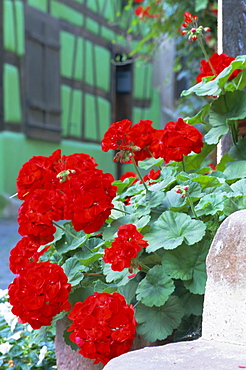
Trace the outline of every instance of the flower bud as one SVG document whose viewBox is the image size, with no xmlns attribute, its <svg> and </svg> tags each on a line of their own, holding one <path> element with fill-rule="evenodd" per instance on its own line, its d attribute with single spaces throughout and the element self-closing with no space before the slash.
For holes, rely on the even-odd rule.
<svg viewBox="0 0 246 370">
<path fill-rule="evenodd" d="M 204 27 L 204 31 L 206 32 L 210 32 L 212 30 L 208 27 Z"/>
<path fill-rule="evenodd" d="M 181 35 L 186 35 L 187 34 L 187 30 L 186 32 L 185 30 L 181 32 Z"/>
</svg>

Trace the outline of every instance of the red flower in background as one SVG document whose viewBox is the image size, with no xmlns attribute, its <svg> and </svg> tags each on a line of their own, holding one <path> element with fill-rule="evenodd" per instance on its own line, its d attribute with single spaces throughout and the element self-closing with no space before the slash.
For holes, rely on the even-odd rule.
<svg viewBox="0 0 246 370">
<path fill-rule="evenodd" d="M 38 262 L 39 258 L 46 252 L 49 247 L 49 245 L 40 252 L 38 252 L 40 245 L 41 244 L 35 243 L 28 237 L 26 236 L 22 238 L 10 252 L 9 263 L 10 270 L 15 274 L 18 274 L 22 269 L 26 268 L 29 263 L 32 262 Z"/>
<path fill-rule="evenodd" d="M 68 302 L 68 295 L 71 290 L 71 286 L 61 266 L 48 262 L 33 262 L 20 271 L 18 276 L 14 280 L 8 287 L 9 301 L 12 306 L 12 313 L 19 317 L 19 323 L 29 323 L 33 329 L 38 329 L 42 326 L 50 326 L 53 317 L 64 310 L 69 311 L 72 305 Z"/>
<path fill-rule="evenodd" d="M 121 271 L 125 268 L 137 267 L 132 265 L 132 259 L 135 259 L 137 256 L 139 251 L 143 248 L 148 246 L 148 242 L 143 240 L 142 240 L 144 236 L 139 232 L 137 230 L 136 226 L 132 224 L 126 225 L 121 225 L 118 230 L 117 236 L 112 243 L 111 247 L 105 249 L 105 253 L 103 259 L 106 263 L 110 263 L 113 271 Z"/>
<path fill-rule="evenodd" d="M 124 297 L 118 293 L 108 294 L 110 293 L 94 293 L 83 302 L 77 302 L 68 316 L 73 322 L 67 331 L 73 331 L 70 334 L 70 340 L 78 345 L 81 354 L 86 358 L 95 359 L 94 364 L 101 362 L 105 364 L 111 359 L 129 351 L 131 348 L 133 340 L 135 336 L 137 323 L 134 317 L 134 311 L 133 306 L 127 304 Z"/>
<path fill-rule="evenodd" d="M 150 18 L 157 18 L 160 16 L 157 12 L 157 14 L 152 14 L 148 11 L 151 10 L 151 6 L 145 6 L 147 7 L 139 6 L 138 6 L 135 11 L 135 14 L 140 18 L 138 19 L 144 20 L 147 18 L 145 17 Z"/>
<path fill-rule="evenodd" d="M 215 53 L 209 58 L 210 63 L 206 60 L 202 60 L 201 62 L 201 66 L 200 68 L 201 72 L 196 78 L 197 82 L 201 82 L 203 77 L 214 76 L 213 79 L 215 79 L 217 75 L 218 75 L 227 67 L 228 67 L 235 58 L 231 57 L 224 53 L 221 54 Z M 234 78 L 242 71 L 241 69 L 237 69 L 230 75 L 229 80 L 233 79 Z M 212 70 L 210 65 L 211 63 L 213 68 L 216 74 L 216 76 Z"/>
<path fill-rule="evenodd" d="M 187 27 L 189 23 L 193 23 L 193 22 L 197 21 L 198 17 L 195 15 L 190 14 L 192 13 L 186 12 L 184 14 L 184 23 L 182 25 L 183 27 Z"/>
<path fill-rule="evenodd" d="M 192 152 L 200 153 L 203 146 L 202 135 L 196 128 L 184 122 L 183 118 L 179 118 L 177 122 L 168 122 L 165 127 L 163 131 L 162 141 L 163 145 L 163 157 L 166 163 L 172 160 L 179 162 L 183 160 L 183 156 L 188 154 Z"/>
</svg>

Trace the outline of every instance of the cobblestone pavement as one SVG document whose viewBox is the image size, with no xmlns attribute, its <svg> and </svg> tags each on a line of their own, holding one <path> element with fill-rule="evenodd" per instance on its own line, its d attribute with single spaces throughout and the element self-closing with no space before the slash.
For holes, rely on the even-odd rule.
<svg viewBox="0 0 246 370">
<path fill-rule="evenodd" d="M 0 289 L 6 289 L 11 282 L 15 276 L 9 269 L 9 262 L 8 262 L 10 250 L 16 245 L 17 241 L 21 239 L 21 237 L 18 233 L 18 225 L 15 217 L 11 217 L 9 218 L 0 218 Z"/>
</svg>

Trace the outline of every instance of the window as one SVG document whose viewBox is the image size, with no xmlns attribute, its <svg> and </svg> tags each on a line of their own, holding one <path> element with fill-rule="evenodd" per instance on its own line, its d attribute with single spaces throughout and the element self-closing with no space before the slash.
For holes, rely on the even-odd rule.
<svg viewBox="0 0 246 370">
<path fill-rule="evenodd" d="M 24 73 L 25 93 L 25 121 L 24 126 L 27 137 L 55 142 L 60 141 L 61 134 L 60 82 L 60 70 L 59 53 L 60 49 L 59 38 L 59 29 L 58 20 L 30 6 L 26 6 L 25 18 L 26 28 L 26 52 Z"/>
</svg>

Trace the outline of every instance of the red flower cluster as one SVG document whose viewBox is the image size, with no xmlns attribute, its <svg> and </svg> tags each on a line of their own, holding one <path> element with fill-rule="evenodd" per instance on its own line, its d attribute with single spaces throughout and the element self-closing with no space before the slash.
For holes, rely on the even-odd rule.
<svg viewBox="0 0 246 370">
<path fill-rule="evenodd" d="M 143 248 L 148 246 L 148 242 L 143 240 L 142 240 L 144 236 L 139 232 L 137 230 L 136 226 L 132 224 L 127 225 L 121 225 L 118 230 L 117 236 L 112 243 L 111 247 L 105 249 L 105 253 L 103 259 L 106 263 L 110 263 L 113 271 L 121 271 L 125 268 L 137 268 L 142 269 L 136 262 L 131 260 L 136 258 L 139 251 Z"/>
<path fill-rule="evenodd" d="M 164 157 L 167 164 L 171 160 L 179 162 L 183 160 L 183 156 L 188 154 L 192 152 L 200 153 L 203 146 L 202 138 L 202 134 L 194 127 L 186 123 L 180 117 L 177 122 L 170 122 L 166 124 L 163 135 L 162 140 L 164 153 Z"/>
<path fill-rule="evenodd" d="M 184 23 L 182 23 L 182 25 L 184 28 L 188 27 L 189 24 L 197 21 L 198 17 L 195 15 L 190 14 L 192 13 L 186 12 L 184 14 Z"/>
<path fill-rule="evenodd" d="M 22 238 L 10 252 L 9 265 L 11 271 L 15 274 L 17 274 L 22 270 L 27 267 L 30 262 L 38 262 L 39 258 L 46 252 L 49 247 L 49 245 L 40 252 L 38 252 L 38 250 L 40 246 L 39 244 L 33 242 L 29 237 L 26 236 Z"/>
<path fill-rule="evenodd" d="M 157 158 L 163 158 L 167 163 L 171 160 L 178 161 L 182 161 L 184 155 L 186 155 L 192 152 L 192 151 L 199 154 L 203 146 L 201 133 L 194 127 L 184 122 L 182 118 L 179 118 L 177 122 L 168 122 L 163 130 L 157 130 L 152 127 L 152 121 L 146 120 L 142 120 L 131 127 L 132 122 L 128 120 L 119 121 L 112 124 L 102 140 L 102 147 L 103 151 L 107 151 L 110 149 L 121 149 L 117 158 L 121 157 L 121 161 L 125 163 L 124 158 L 134 157 L 137 164 L 139 160 L 143 160 L 152 157 Z M 128 152 L 125 157 L 124 152 Z M 119 127 L 119 132 L 117 131 L 117 127 Z M 151 177 L 152 180 L 157 177 Z"/>
<path fill-rule="evenodd" d="M 138 6 L 135 11 L 135 13 L 139 18 L 140 20 L 144 20 L 147 18 L 145 17 L 150 18 L 158 18 L 160 16 L 159 13 L 153 14 L 152 15 L 149 11 L 151 10 L 151 6 L 145 6 L 147 7 L 139 6 Z"/>
<path fill-rule="evenodd" d="M 213 79 L 215 79 L 217 75 L 218 75 L 227 67 L 228 67 L 235 58 L 231 57 L 224 53 L 221 54 L 215 53 L 209 58 L 209 62 L 205 60 L 202 60 L 200 69 L 201 73 L 196 77 L 197 82 L 201 82 L 203 77 L 214 76 Z M 234 78 L 242 71 L 241 69 L 237 69 L 230 75 L 229 80 L 230 80 Z M 211 66 L 212 64 L 213 69 L 212 71 Z"/>
<path fill-rule="evenodd" d="M 116 150 L 120 150 L 120 152 L 116 155 L 115 160 L 116 161 L 120 160 L 120 162 L 127 163 L 131 163 L 131 157 L 134 156 L 135 161 L 138 163 L 139 160 L 143 160 L 151 157 L 152 155 L 149 147 L 152 141 L 152 136 L 157 130 L 152 127 L 152 121 L 148 120 L 141 120 L 136 124 L 132 126 L 132 122 L 126 119 L 124 120 L 112 123 L 110 127 L 105 134 L 102 140 L 102 150 L 106 152 L 111 149 Z"/>
<path fill-rule="evenodd" d="M 62 156 L 59 149 L 49 157 L 34 157 L 24 164 L 19 173 L 17 180 L 18 197 L 24 201 L 20 208 L 18 220 L 19 224 L 19 233 L 23 236 L 27 235 L 32 239 L 34 243 L 45 244 L 52 241 L 55 230 L 52 221 L 67 220 L 71 220 L 76 230 L 83 230 L 88 233 L 96 231 L 100 228 L 110 213 L 113 206 L 112 200 L 116 194 L 116 187 L 111 184 L 114 180 L 112 175 L 103 173 L 102 171 L 96 168 L 97 165 L 92 157 L 83 153 L 78 153 L 68 156 Z"/>
<path fill-rule="evenodd" d="M 110 293 L 95 293 L 87 298 L 84 302 L 77 302 L 68 316 L 73 322 L 67 331 L 73 331 L 70 335 L 70 340 L 78 345 L 81 354 L 86 358 L 95 359 L 95 364 L 101 362 L 105 364 L 111 359 L 129 351 L 132 345 L 133 340 L 135 336 L 137 322 L 134 317 L 134 310 L 132 305 L 127 305 L 124 297 L 118 293 L 108 294 Z"/>
<path fill-rule="evenodd" d="M 71 284 L 68 283 L 68 280 L 61 266 L 48 262 L 32 262 L 19 272 L 19 274 L 8 287 L 9 299 L 10 304 L 13 306 L 12 313 L 19 317 L 19 323 L 29 323 L 33 329 L 38 329 L 42 326 L 47 326 L 51 325 L 52 318 L 56 315 L 64 310 L 68 311 L 72 308 L 68 300 L 68 296 L 71 289 Z"/>
</svg>

